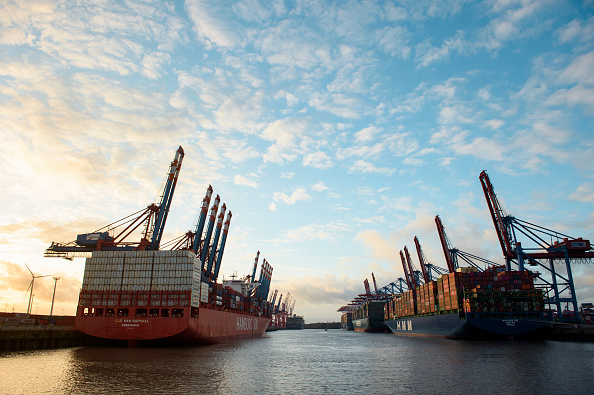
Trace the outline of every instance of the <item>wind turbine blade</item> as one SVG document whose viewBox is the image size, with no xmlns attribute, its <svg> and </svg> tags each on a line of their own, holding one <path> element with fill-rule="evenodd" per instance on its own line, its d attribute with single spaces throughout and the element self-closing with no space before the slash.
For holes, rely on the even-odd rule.
<svg viewBox="0 0 594 395">
<path fill-rule="evenodd" d="M 52 276 L 53 275 L 45 275 L 41 276 L 35 276 L 35 278 L 40 278 Z"/>
<path fill-rule="evenodd" d="M 31 274 L 33 276 L 34 276 L 32 272 L 28 266 L 28 264 L 27 266 L 25 262 L 25 265 Z"/>
<path fill-rule="evenodd" d="M 30 289 L 31 289 L 33 282 L 33 280 L 32 280 L 29 285 L 26 291 L 26 294 L 29 290 Z"/>
</svg>

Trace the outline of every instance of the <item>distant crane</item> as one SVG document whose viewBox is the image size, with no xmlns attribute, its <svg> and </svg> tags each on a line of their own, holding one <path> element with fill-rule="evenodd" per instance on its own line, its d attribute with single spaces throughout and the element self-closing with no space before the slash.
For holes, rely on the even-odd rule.
<svg viewBox="0 0 594 395">
<path fill-rule="evenodd" d="M 511 263 L 517 265 L 520 271 L 526 270 L 525 265 L 537 266 L 545 270 L 549 275 L 547 279 L 539 273 L 538 278 L 546 288 L 546 303 L 555 305 L 560 319 L 567 321 L 579 321 L 578 307 L 572 273 L 571 262 L 590 262 L 594 256 L 589 240 L 569 236 L 519 219 L 505 213 L 498 200 L 486 171 L 482 171 L 479 177 L 485 197 L 505 259 L 506 270 L 511 270 Z M 561 310 L 561 303 L 572 304 L 572 309 L 564 316 Z M 561 274 L 554 265 L 565 263 L 565 275 Z M 524 236 L 527 243 L 531 243 L 532 247 L 523 246 L 517 236 Z"/>
<path fill-rule="evenodd" d="M 409 290 L 413 290 L 415 287 L 414 288 L 412 277 L 409 272 L 408 265 L 406 259 L 402 250 L 400 250 L 400 256 L 405 276 L 406 283 Z"/>
<path fill-rule="evenodd" d="M 28 314 L 30 314 L 32 309 L 33 299 L 34 293 L 33 295 L 34 284 L 34 280 L 37 278 L 49 277 L 53 275 L 49 275 L 35 276 L 29 267 L 25 264 L 25 265 L 30 273 L 32 278 L 28 288 L 27 288 L 26 292 L 30 290 L 30 296 L 27 311 Z"/>
<path fill-rule="evenodd" d="M 375 291 L 377 294 L 378 290 L 377 283 L 373 272 L 371 273 L 374 286 Z"/>
<path fill-rule="evenodd" d="M 367 295 L 370 295 L 371 294 L 371 290 L 370 288 L 368 279 L 365 279 L 364 282 L 364 287 Z"/>
<path fill-rule="evenodd" d="M 87 257 L 92 251 L 107 250 L 159 250 L 161 240 L 184 156 L 184 149 L 180 146 L 176 152 L 174 159 L 171 163 L 159 206 L 153 203 L 145 209 L 139 211 L 90 233 L 78 235 L 75 241 L 65 243 L 53 242 L 44 252 L 44 257 L 62 257 L 68 259 L 76 257 Z M 139 242 L 129 242 L 125 239 L 144 223 L 144 229 Z M 115 234 L 116 227 L 124 229 Z"/>
<path fill-rule="evenodd" d="M 417 270 L 416 269 L 408 251 L 408 249 L 406 245 L 404 248 L 404 252 L 408 265 L 410 272 L 412 275 L 413 283 L 413 287 L 418 287 L 421 283 L 421 273 Z"/>
<path fill-rule="evenodd" d="M 438 276 L 433 276 L 433 271 L 438 275 L 447 273 L 447 270 L 434 265 L 428 262 L 422 250 L 421 245 L 419 241 L 417 236 L 415 236 L 414 239 L 415 244 L 417 253 L 422 270 L 424 279 L 426 284 Z"/>
<path fill-rule="evenodd" d="M 438 233 L 448 268 L 449 272 L 455 272 L 459 265 L 459 259 L 461 259 L 469 265 L 474 267 L 480 271 L 484 271 L 484 268 L 480 264 L 487 266 L 499 266 L 495 263 L 486 259 L 458 249 L 452 246 L 447 236 L 443 225 L 438 215 L 435 219 Z"/>
</svg>

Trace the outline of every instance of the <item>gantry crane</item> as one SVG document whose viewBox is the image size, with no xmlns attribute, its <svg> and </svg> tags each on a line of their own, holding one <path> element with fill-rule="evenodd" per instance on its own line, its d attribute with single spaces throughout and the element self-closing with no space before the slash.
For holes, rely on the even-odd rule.
<svg viewBox="0 0 594 395">
<path fill-rule="evenodd" d="M 521 220 L 505 213 L 498 200 L 486 171 L 482 171 L 479 177 L 485 197 L 506 262 L 506 270 L 511 270 L 512 263 L 518 266 L 519 271 L 527 270 L 524 265 L 538 266 L 546 272 L 549 276 L 538 275 L 538 280 L 545 286 L 547 294 L 545 299 L 548 305 L 555 305 L 560 319 L 566 321 L 579 321 L 578 306 L 572 274 L 571 263 L 576 261 L 590 262 L 594 256 L 589 240 L 574 237 Z M 561 303 L 571 304 L 572 308 L 564 318 L 561 308 Z M 561 274 L 554 265 L 565 264 L 565 274 Z M 517 237 L 522 235 L 525 241 L 532 246 L 526 247 Z"/>
<path fill-rule="evenodd" d="M 413 290 L 416 286 L 414 279 L 414 276 L 411 275 L 412 269 L 412 268 L 409 269 L 408 263 L 406 259 L 402 250 L 400 250 L 400 256 L 403 267 L 404 272 L 407 286 L 409 290 Z"/>
<path fill-rule="evenodd" d="M 202 273 L 207 281 L 212 283 L 217 281 L 220 269 L 231 219 L 232 215 L 231 211 L 227 212 L 227 217 L 223 225 L 223 221 L 226 211 L 226 204 L 222 205 L 217 221 L 215 226 L 214 218 L 217 214 L 220 198 L 218 194 L 211 210 L 207 231 L 203 233 L 204 227 L 206 223 L 206 214 L 208 210 L 213 191 L 212 186 L 209 185 L 205 196 L 202 203 L 198 221 L 196 225 L 195 232 L 190 231 L 179 237 L 163 244 L 164 249 L 168 247 L 172 250 L 191 250 L 200 257 Z M 211 244 L 211 237 L 214 229 L 214 237 Z"/>
<path fill-rule="evenodd" d="M 180 146 L 176 152 L 174 159 L 171 163 L 164 189 L 161 196 L 161 200 L 159 204 L 152 203 L 146 208 L 101 228 L 91 233 L 79 234 L 75 241 L 67 243 L 53 242 L 44 252 L 44 257 L 62 257 L 68 259 L 76 257 L 88 257 L 92 251 L 107 250 L 115 251 L 132 250 L 159 250 L 161 240 L 184 156 L 184 149 Z M 140 241 L 132 242 L 126 241 L 127 237 L 144 224 L 144 228 Z"/>
<path fill-rule="evenodd" d="M 439 216 L 435 216 L 435 220 L 439 236 L 449 272 L 455 272 L 459 265 L 459 259 L 474 267 L 480 271 L 484 271 L 485 268 L 480 265 L 482 264 L 487 267 L 492 266 L 499 266 L 496 263 L 486 259 L 461 250 L 452 246 L 447 236 L 443 225 Z"/>
<path fill-rule="evenodd" d="M 404 254 L 409 267 L 410 272 L 413 273 L 413 277 L 414 281 L 413 286 L 415 287 L 419 286 L 423 282 L 422 279 L 422 273 L 416 269 L 416 268 L 409 254 L 407 246 L 405 246 L 404 249 Z"/>
<path fill-rule="evenodd" d="M 436 279 L 438 275 L 447 273 L 447 270 L 432 264 L 428 262 L 422 250 L 421 245 L 419 241 L 417 236 L 415 236 L 414 239 L 415 244 L 421 268 L 422 268 L 423 276 L 426 284 L 432 280 Z M 433 272 L 435 272 L 436 276 L 433 275 Z"/>
</svg>

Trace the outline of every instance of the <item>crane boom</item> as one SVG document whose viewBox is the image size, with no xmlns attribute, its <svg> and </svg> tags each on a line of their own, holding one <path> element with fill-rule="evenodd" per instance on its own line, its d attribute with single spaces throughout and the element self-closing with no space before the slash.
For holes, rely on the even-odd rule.
<svg viewBox="0 0 594 395">
<path fill-rule="evenodd" d="M 77 235 L 76 240 L 67 243 L 53 242 L 44 252 L 44 257 L 62 257 L 68 259 L 75 257 L 88 257 L 92 251 L 107 250 L 115 251 L 134 250 L 158 250 L 175 189 L 184 156 L 184 149 L 180 146 L 176 152 L 174 159 L 171 163 L 160 205 L 152 203 L 144 209 L 109 224 L 93 232 Z M 144 223 L 144 229 L 139 242 L 132 242 L 126 241 L 127 237 L 137 230 Z"/>
<path fill-rule="evenodd" d="M 196 227 L 194 242 L 193 247 L 194 254 L 198 254 L 199 252 L 201 242 L 201 238 L 205 223 L 209 205 L 213 193 L 213 189 L 211 185 L 207 189 L 206 194 L 202 202 L 199 220 Z"/>
<path fill-rule="evenodd" d="M 150 245 L 150 250 L 158 250 L 171 204 L 175 188 L 178 180 L 179 174 L 184 156 L 184 149 L 180 146 L 176 152 L 175 158 L 171 163 L 169 173 L 164 191 L 159 206 L 159 210 L 156 221 L 155 221 L 152 233 L 152 239 Z"/>
<path fill-rule="evenodd" d="M 220 198 L 217 194 L 213 205 L 211 208 L 210 214 L 209 221 L 206 233 L 203 240 L 203 245 L 200 257 L 202 272 L 206 269 L 205 265 L 208 254 L 209 247 L 212 234 L 218 209 L 218 206 L 220 202 Z M 209 272 L 206 272 L 206 275 L 209 276 Z M 198 235 L 195 237 L 199 237 Z"/>
<path fill-rule="evenodd" d="M 215 228 L 216 228 L 214 236 L 212 243 L 209 247 L 206 243 L 204 248 L 209 248 L 208 261 L 206 272 L 207 276 L 212 279 L 214 277 L 212 272 L 213 268 L 213 265 L 216 253 L 216 249 L 218 244 L 222 228 L 222 225 L 226 211 L 226 205 L 224 202 L 219 213 L 217 220 Z"/>
<path fill-rule="evenodd" d="M 369 282 L 366 278 L 364 281 L 364 285 L 365 289 L 367 295 L 370 295 L 371 294 L 370 285 L 369 287 Z"/>
<path fill-rule="evenodd" d="M 224 251 L 232 214 L 230 210 L 227 216 L 227 218 L 224 224 L 223 229 L 223 233 L 221 241 L 217 251 L 217 256 L 215 264 L 214 276 L 214 281 L 217 280 L 221 265 L 222 258 Z"/>
<path fill-rule="evenodd" d="M 409 274 L 406 260 L 403 252 L 400 249 L 400 255 L 404 271 L 405 275 L 405 280 L 407 284 L 408 289 L 411 290 L 413 289 L 411 278 L 411 276 Z"/>
<path fill-rule="evenodd" d="M 517 257 L 516 253 L 512 247 L 511 242 L 512 239 L 506 223 L 507 216 L 506 216 L 498 200 L 493 187 L 485 170 L 483 170 L 480 174 L 479 178 L 481 183 L 486 200 L 497 234 L 502 250 L 508 266 L 509 266 L 509 261 Z"/>
<path fill-rule="evenodd" d="M 456 266 L 451 253 L 451 247 L 449 241 L 445 232 L 445 229 L 438 215 L 437 217 L 436 215 L 435 220 L 439 236 L 444 254 L 449 272 L 452 273 L 456 271 Z"/>
<path fill-rule="evenodd" d="M 419 285 L 417 280 L 410 255 L 408 251 L 407 246 L 404 246 L 404 251 L 407 263 L 408 263 L 409 271 L 411 275 L 411 280 L 413 287 L 414 288 L 415 288 Z"/>
<path fill-rule="evenodd" d="M 252 275 L 251 282 L 253 283 L 255 282 L 255 278 L 256 274 L 258 261 L 259 259 L 260 251 L 257 251 L 257 254 L 254 261 L 254 265 Z"/>
<path fill-rule="evenodd" d="M 430 282 L 431 281 L 431 277 L 427 270 L 425 260 L 424 254 L 423 254 L 420 243 L 417 236 L 415 236 L 414 239 L 415 245 L 421 268 L 424 280 L 426 284 Z"/>
<path fill-rule="evenodd" d="M 378 289 L 375 277 L 373 271 L 372 274 L 372 278 L 374 286 L 375 292 L 377 295 Z"/>
</svg>

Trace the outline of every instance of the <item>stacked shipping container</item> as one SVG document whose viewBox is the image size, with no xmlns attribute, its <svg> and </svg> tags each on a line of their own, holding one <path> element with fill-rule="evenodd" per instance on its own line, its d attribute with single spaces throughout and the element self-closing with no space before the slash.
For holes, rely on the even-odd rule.
<svg viewBox="0 0 594 395">
<path fill-rule="evenodd" d="M 199 259 L 190 251 L 181 250 L 177 251 L 94 251 L 91 258 L 87 258 L 85 268 L 79 304 L 83 306 L 148 306 L 198 306 L 200 301 L 200 295 L 204 288 L 201 284 L 201 268 Z"/>
<path fill-rule="evenodd" d="M 445 274 L 438 279 L 396 296 L 385 306 L 385 319 L 392 319 L 417 315 L 429 315 L 465 312 L 535 312 L 544 310 L 544 303 L 542 291 L 534 288 L 534 277 L 530 272 L 514 271 L 498 272 L 491 270 L 480 272 L 475 268 L 459 268 L 456 272 Z"/>
</svg>

